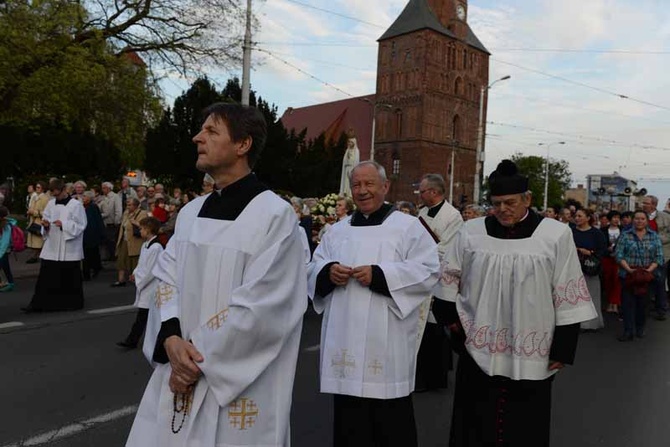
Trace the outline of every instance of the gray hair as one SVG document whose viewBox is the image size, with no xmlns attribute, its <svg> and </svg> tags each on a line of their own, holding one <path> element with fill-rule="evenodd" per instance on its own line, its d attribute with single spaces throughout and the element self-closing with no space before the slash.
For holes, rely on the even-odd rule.
<svg viewBox="0 0 670 447">
<path fill-rule="evenodd" d="M 446 184 L 444 178 L 439 174 L 434 173 L 430 173 L 423 176 L 422 180 L 424 180 L 428 183 L 431 188 L 436 190 L 440 195 L 444 195 L 446 191 Z"/>
<path fill-rule="evenodd" d="M 87 188 L 87 185 L 83 180 L 79 180 L 75 182 L 73 186 L 76 187 L 77 185 L 81 185 L 83 188 Z"/>
<path fill-rule="evenodd" d="M 473 211 L 478 217 L 484 216 L 486 213 L 485 209 L 482 206 L 474 204 L 470 204 L 466 206 L 465 205 L 465 209 Z"/>
<path fill-rule="evenodd" d="M 373 166 L 376 170 L 382 182 L 386 182 L 387 178 L 385 168 L 380 164 L 372 160 L 367 160 L 359 163 L 351 170 L 348 176 L 350 185 L 353 183 L 353 174 L 356 169 L 360 167 L 367 166 Z"/>
<path fill-rule="evenodd" d="M 139 206 L 140 204 L 140 200 L 134 197 L 131 197 L 127 199 L 127 202 L 131 202 L 132 203 L 136 206 Z"/>
<path fill-rule="evenodd" d="M 95 194 L 93 191 L 87 190 L 88 191 L 84 191 L 82 195 L 92 200 L 95 198 Z"/>
<path fill-rule="evenodd" d="M 114 188 L 113 184 L 110 182 L 103 182 L 101 185 L 101 187 L 107 187 L 113 190 Z"/>
<path fill-rule="evenodd" d="M 215 184 L 215 180 L 211 175 L 206 173 L 204 176 L 203 181 L 203 183 Z"/>
<path fill-rule="evenodd" d="M 653 205 L 656 206 L 658 205 L 658 198 L 656 196 L 652 195 L 647 195 L 646 198 L 649 198 L 652 202 Z"/>
<path fill-rule="evenodd" d="M 298 206 L 302 209 L 304 204 L 303 200 L 300 198 L 296 196 L 292 197 L 290 199 L 291 204 L 294 205 Z"/>
</svg>

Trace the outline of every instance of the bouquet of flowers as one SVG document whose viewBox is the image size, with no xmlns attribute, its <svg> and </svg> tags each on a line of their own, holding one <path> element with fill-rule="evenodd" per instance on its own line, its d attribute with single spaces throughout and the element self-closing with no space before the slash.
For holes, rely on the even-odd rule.
<svg viewBox="0 0 670 447">
<path fill-rule="evenodd" d="M 310 211 L 313 216 L 323 216 L 324 218 L 333 217 L 335 216 L 335 209 L 337 202 L 338 198 L 338 194 L 331 193 L 319 199 L 318 199 L 315 205 L 311 207 Z"/>
</svg>

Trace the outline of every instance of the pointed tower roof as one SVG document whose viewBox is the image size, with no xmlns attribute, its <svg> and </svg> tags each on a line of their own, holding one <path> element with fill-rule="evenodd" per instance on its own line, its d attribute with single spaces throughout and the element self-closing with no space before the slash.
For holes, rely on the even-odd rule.
<svg viewBox="0 0 670 447">
<path fill-rule="evenodd" d="M 410 0 L 400 15 L 378 40 L 380 41 L 414 32 L 424 29 L 429 29 L 444 35 L 457 39 L 456 35 L 441 23 L 428 4 L 425 0 Z M 466 39 L 466 43 L 489 54 L 488 50 L 483 45 L 468 26 L 468 33 Z"/>
</svg>

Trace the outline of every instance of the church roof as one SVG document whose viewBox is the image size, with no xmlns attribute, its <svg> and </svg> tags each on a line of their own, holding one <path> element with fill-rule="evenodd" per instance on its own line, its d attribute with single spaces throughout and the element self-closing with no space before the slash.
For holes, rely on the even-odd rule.
<svg viewBox="0 0 670 447">
<path fill-rule="evenodd" d="M 423 29 L 429 29 L 444 35 L 457 39 L 454 33 L 442 24 L 433 12 L 425 0 L 410 0 L 400 15 L 378 40 L 379 41 L 403 35 Z M 466 43 L 489 54 L 489 52 L 479 40 L 468 26 L 468 33 L 466 37 Z"/>
<path fill-rule="evenodd" d="M 353 129 L 355 133 L 361 160 L 369 158 L 371 141 L 372 115 L 372 107 L 370 103 L 374 103 L 375 95 L 366 95 L 364 96 L 298 108 L 288 108 L 280 119 L 287 130 L 293 129 L 298 133 L 306 129 L 306 140 L 317 138 L 320 134 L 325 133 L 326 139 L 337 140 L 343 132 Z"/>
</svg>

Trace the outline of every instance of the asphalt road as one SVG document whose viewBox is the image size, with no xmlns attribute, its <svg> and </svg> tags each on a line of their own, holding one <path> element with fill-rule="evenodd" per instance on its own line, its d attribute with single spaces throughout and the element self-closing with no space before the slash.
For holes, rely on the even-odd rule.
<svg viewBox="0 0 670 447">
<path fill-rule="evenodd" d="M 0 295 L 0 447 L 15 445 L 84 446 L 114 447 L 123 445 L 151 370 L 139 351 L 123 352 L 113 345 L 124 337 L 134 318 L 134 310 L 123 307 L 133 303 L 133 288 L 112 289 L 113 272 L 105 272 L 98 279 L 85 285 L 86 307 L 84 311 L 53 314 L 22 315 L 18 309 L 30 300 L 35 279 L 19 278 L 15 292 Z M 666 447 L 668 443 L 666 410 L 670 401 L 670 320 L 663 322 L 650 321 L 647 338 L 633 343 L 618 343 L 615 338 L 620 322 L 609 320 L 609 327 L 601 333 L 582 335 L 576 365 L 560 373 L 554 385 L 552 447 L 630 446 Z M 331 397 L 318 393 L 318 347 L 320 318 L 310 311 L 306 315 L 294 395 L 292 418 L 293 447 L 331 446 Z M 448 390 L 414 395 L 420 447 L 447 447 L 453 382 Z"/>
</svg>

